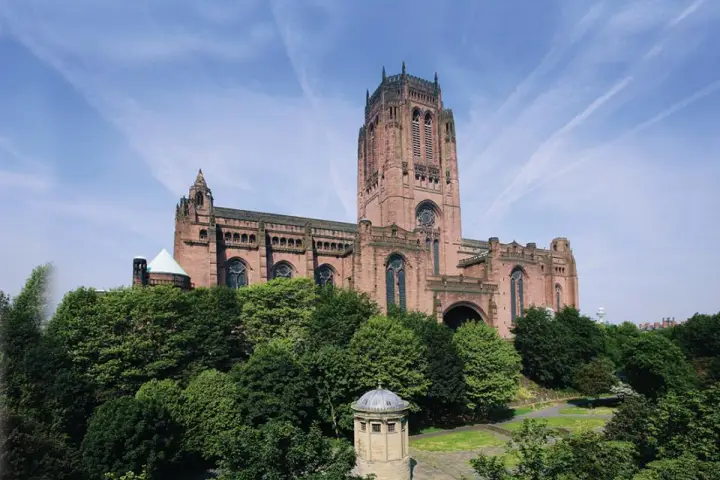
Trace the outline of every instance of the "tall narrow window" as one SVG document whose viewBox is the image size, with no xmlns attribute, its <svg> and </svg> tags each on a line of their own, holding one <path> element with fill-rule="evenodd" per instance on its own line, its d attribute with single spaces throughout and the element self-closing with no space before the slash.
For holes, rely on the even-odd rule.
<svg viewBox="0 0 720 480">
<path fill-rule="evenodd" d="M 390 257 L 386 273 L 386 299 L 388 305 L 398 305 L 402 311 L 406 310 L 405 268 L 403 258 L 399 255 L 394 255 Z"/>
<path fill-rule="evenodd" d="M 434 271 L 434 275 L 439 275 L 440 271 L 439 245 L 439 242 L 436 238 L 433 243 L 433 257 Z"/>
<path fill-rule="evenodd" d="M 425 154 L 427 163 L 431 161 L 433 157 L 433 146 L 432 123 L 432 117 L 430 113 L 427 113 L 425 117 L 424 126 Z"/>
<path fill-rule="evenodd" d="M 517 268 L 512 271 L 510 284 L 511 320 L 514 325 L 516 318 L 523 315 L 524 309 L 523 286 L 523 271 L 519 268 Z"/>
<path fill-rule="evenodd" d="M 374 171 L 376 163 L 376 138 L 375 125 L 371 123 L 370 130 L 370 157 L 368 163 L 370 167 L 369 170 L 371 174 Z"/>
<path fill-rule="evenodd" d="M 418 160 L 421 156 L 420 135 L 420 124 L 419 126 L 420 118 L 420 114 L 418 110 L 414 110 L 412 118 L 412 141 L 413 157 Z"/>
<path fill-rule="evenodd" d="M 197 192 L 196 196 L 195 197 L 195 202 L 197 206 L 202 207 L 204 203 L 204 196 L 202 192 Z"/>
<path fill-rule="evenodd" d="M 236 258 L 229 261 L 226 266 L 226 285 L 232 288 L 240 288 L 245 286 L 248 284 L 247 269 L 245 263 L 241 260 Z"/>
<path fill-rule="evenodd" d="M 560 312 L 562 305 L 562 298 L 561 300 L 562 293 L 561 286 L 557 283 L 555 287 L 556 299 L 556 311 Z"/>
</svg>

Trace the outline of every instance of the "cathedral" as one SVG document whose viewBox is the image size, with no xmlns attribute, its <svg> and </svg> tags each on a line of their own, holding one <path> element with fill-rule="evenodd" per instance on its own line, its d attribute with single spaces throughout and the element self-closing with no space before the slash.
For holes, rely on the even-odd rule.
<svg viewBox="0 0 720 480">
<path fill-rule="evenodd" d="M 483 320 L 507 337 L 515 319 L 530 305 L 556 310 L 568 305 L 579 308 L 577 269 L 568 239 L 555 237 L 546 250 L 534 244 L 501 243 L 496 236 L 482 241 L 462 237 L 459 172 L 453 111 L 444 107 L 437 75 L 433 82 L 406 73 L 404 64 L 400 74 L 387 76 L 383 68 L 382 81 L 372 94 L 367 91 L 363 125 L 359 128 L 357 156 L 357 223 L 350 223 L 258 212 L 218 206 L 201 170 L 185 197 L 177 204 L 173 257 L 165 251 L 147 267 L 142 259 L 135 259 L 135 283 L 153 283 L 153 277 L 185 288 L 226 284 L 236 289 L 275 278 L 310 277 L 320 284 L 330 284 L 365 292 L 384 309 L 393 304 L 400 308 L 425 312 L 454 328 L 467 319 Z"/>
</svg>

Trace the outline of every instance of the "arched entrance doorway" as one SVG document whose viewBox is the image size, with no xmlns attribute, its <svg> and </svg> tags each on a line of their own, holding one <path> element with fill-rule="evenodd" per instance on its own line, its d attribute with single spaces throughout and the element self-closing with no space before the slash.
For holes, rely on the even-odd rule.
<svg viewBox="0 0 720 480">
<path fill-rule="evenodd" d="M 484 321 L 479 310 L 475 305 L 468 303 L 458 303 L 453 305 L 447 310 L 445 312 L 443 316 L 443 322 L 452 329 L 455 330 L 467 321 Z"/>
</svg>

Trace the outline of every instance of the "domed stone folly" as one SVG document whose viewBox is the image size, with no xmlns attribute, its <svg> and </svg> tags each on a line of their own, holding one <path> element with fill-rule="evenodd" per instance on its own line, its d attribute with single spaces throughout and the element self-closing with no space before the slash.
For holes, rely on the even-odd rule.
<svg viewBox="0 0 720 480">
<path fill-rule="evenodd" d="M 378 389 L 365 393 L 352 407 L 355 412 L 354 425 L 354 443 L 357 456 L 357 474 L 363 476 L 370 474 L 375 474 L 377 480 L 410 480 L 411 476 L 410 466 L 407 412 L 409 404 L 394 393 L 378 386 Z"/>
</svg>

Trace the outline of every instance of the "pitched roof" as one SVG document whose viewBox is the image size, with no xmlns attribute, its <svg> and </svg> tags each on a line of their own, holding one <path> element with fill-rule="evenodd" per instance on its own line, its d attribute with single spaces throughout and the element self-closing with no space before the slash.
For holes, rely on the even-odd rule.
<svg viewBox="0 0 720 480">
<path fill-rule="evenodd" d="M 233 219 L 256 222 L 262 221 L 268 223 L 272 223 L 302 227 L 308 224 L 313 228 L 321 229 L 336 230 L 351 233 L 357 232 L 357 224 L 351 223 L 317 219 L 285 215 L 251 211 L 220 207 L 215 207 L 214 210 L 216 217 Z"/>
<path fill-rule="evenodd" d="M 147 271 L 154 273 L 162 273 L 189 276 L 173 258 L 165 248 L 148 264 Z"/>
</svg>

